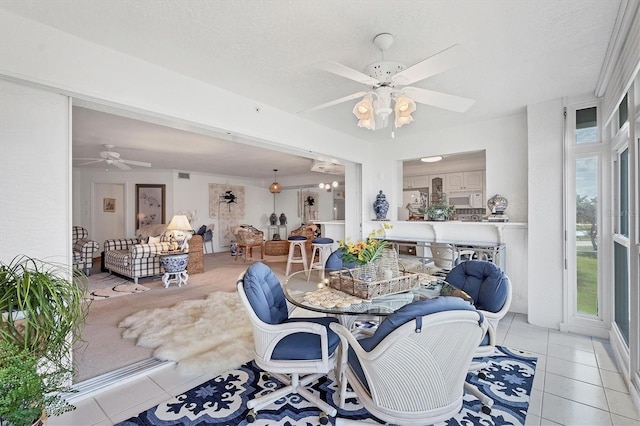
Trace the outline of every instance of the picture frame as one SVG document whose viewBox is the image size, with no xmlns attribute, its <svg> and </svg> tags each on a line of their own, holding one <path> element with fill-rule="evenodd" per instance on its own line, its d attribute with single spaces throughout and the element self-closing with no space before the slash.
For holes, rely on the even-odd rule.
<svg viewBox="0 0 640 426">
<path fill-rule="evenodd" d="M 136 184 L 136 230 L 144 226 L 152 224 L 161 224 L 165 223 L 165 198 L 166 184 Z"/>
<path fill-rule="evenodd" d="M 106 212 L 115 212 L 116 206 L 116 199 L 114 198 L 103 198 L 103 211 Z"/>
</svg>

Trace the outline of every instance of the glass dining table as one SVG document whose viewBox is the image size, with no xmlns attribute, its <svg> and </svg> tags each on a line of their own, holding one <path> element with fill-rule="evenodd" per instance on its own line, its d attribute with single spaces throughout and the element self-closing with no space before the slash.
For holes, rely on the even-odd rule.
<svg viewBox="0 0 640 426">
<path fill-rule="evenodd" d="M 452 286 L 440 278 L 433 277 L 427 274 L 418 274 L 420 284 L 411 290 L 406 292 L 380 296 L 370 300 L 362 299 L 342 291 L 337 290 L 329 286 L 328 274 L 321 270 L 295 272 L 287 277 L 283 285 L 284 294 L 287 300 L 294 305 L 301 308 L 337 317 L 341 324 L 351 329 L 357 319 L 364 316 L 381 317 L 388 316 L 403 306 L 412 302 L 440 296 L 454 296 L 463 298 L 473 304 L 472 298 L 464 292 Z"/>
</svg>

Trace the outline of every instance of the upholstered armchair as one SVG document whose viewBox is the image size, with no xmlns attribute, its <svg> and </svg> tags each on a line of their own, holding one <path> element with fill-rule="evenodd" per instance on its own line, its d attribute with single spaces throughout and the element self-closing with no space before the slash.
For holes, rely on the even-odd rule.
<svg viewBox="0 0 640 426">
<path fill-rule="evenodd" d="M 73 226 L 72 230 L 73 262 L 74 267 L 83 271 L 88 276 L 93 265 L 93 255 L 99 251 L 99 244 L 96 242 L 88 239 L 88 231 L 84 228 L 80 226 Z"/>
</svg>

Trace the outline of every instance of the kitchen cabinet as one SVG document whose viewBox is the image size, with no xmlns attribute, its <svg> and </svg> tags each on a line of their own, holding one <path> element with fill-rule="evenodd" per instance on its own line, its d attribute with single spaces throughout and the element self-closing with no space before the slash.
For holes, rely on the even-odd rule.
<svg viewBox="0 0 640 426">
<path fill-rule="evenodd" d="M 428 174 L 423 176 L 417 176 L 405 177 L 403 180 L 403 189 L 420 188 L 429 188 L 429 178 Z"/>
<path fill-rule="evenodd" d="M 445 186 L 447 192 L 456 190 L 479 189 L 483 189 L 484 177 L 484 171 L 470 171 L 472 172 L 446 173 Z"/>
</svg>

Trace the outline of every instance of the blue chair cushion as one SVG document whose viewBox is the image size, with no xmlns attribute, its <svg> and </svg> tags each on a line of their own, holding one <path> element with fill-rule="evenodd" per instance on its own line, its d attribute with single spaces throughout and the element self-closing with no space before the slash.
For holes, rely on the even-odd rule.
<svg viewBox="0 0 640 426">
<path fill-rule="evenodd" d="M 290 236 L 289 238 L 288 236 L 288 241 L 306 241 L 307 239 L 307 237 L 301 236 Z"/>
<path fill-rule="evenodd" d="M 488 261 L 474 260 L 469 260 L 454 267 L 446 276 L 446 281 L 453 286 L 467 293 L 473 300 L 476 308 L 490 312 L 498 312 L 504 305 L 506 301 L 508 289 L 508 279 L 502 270 L 496 265 Z"/>
<path fill-rule="evenodd" d="M 359 340 L 360 344 L 365 351 L 369 352 L 374 348 L 388 335 L 398 327 L 416 318 L 439 312 L 453 310 L 467 310 L 476 311 L 475 307 L 468 302 L 460 298 L 452 296 L 443 296 L 434 298 L 413 302 L 403 306 L 392 314 L 386 317 L 380 324 L 373 336 Z"/>
<path fill-rule="evenodd" d="M 312 241 L 312 243 L 317 244 L 331 244 L 335 241 L 333 240 L 334 239 L 321 237 L 322 238 L 314 238 Z"/>
<path fill-rule="evenodd" d="M 353 262 L 346 264 L 343 263 L 342 256 L 345 250 L 339 249 L 331 253 L 327 260 L 325 264 L 325 271 L 331 272 L 333 271 L 337 271 L 343 268 L 348 268 L 350 269 L 355 267 L 355 263 Z"/>
<path fill-rule="evenodd" d="M 475 311 L 474 306 L 460 298 L 451 296 L 443 296 L 419 301 L 408 304 L 399 309 L 388 317 L 382 322 L 373 336 L 359 340 L 360 345 L 365 351 L 369 352 L 373 349 L 387 336 L 398 327 L 416 318 L 435 313 L 452 310 L 464 310 Z M 361 383 L 369 390 L 367 380 L 358 358 L 353 349 L 349 346 L 348 357 L 348 362 Z M 483 316 L 479 313 L 479 321 Z"/>
<path fill-rule="evenodd" d="M 244 274 L 243 286 L 248 299 L 254 311 L 261 321 L 270 324 L 279 324 L 285 321 L 288 317 L 288 311 L 285 297 L 280 282 L 273 272 L 268 266 L 261 262 L 258 262 L 251 265 Z"/>
<path fill-rule="evenodd" d="M 282 360 L 308 360 L 319 359 L 322 357 L 321 344 L 321 339 L 319 335 L 311 333 L 294 333 L 280 340 L 275 347 L 271 358 Z M 339 336 L 329 328 L 329 324 L 339 321 L 331 317 L 318 317 L 314 318 L 302 317 L 300 318 L 290 318 L 284 321 L 284 323 L 301 322 L 312 322 L 320 324 L 327 328 L 328 346 L 328 353 L 331 355 L 337 347 L 340 341 Z"/>
</svg>

